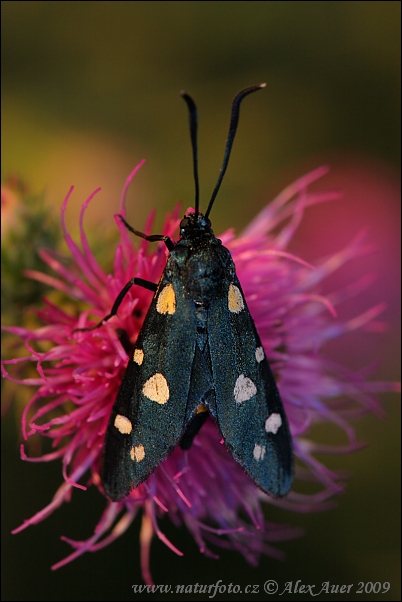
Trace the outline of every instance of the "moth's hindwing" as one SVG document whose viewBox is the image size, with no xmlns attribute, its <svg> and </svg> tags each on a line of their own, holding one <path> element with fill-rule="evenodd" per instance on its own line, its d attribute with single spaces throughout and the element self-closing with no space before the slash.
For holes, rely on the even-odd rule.
<svg viewBox="0 0 402 602">
<path fill-rule="evenodd" d="M 187 409 L 187 402 L 191 376 L 196 336 L 195 312 L 193 303 L 185 294 L 181 282 L 172 282 L 167 278 L 165 269 L 131 356 L 111 414 L 105 440 L 104 451 L 103 482 L 108 497 L 115 501 L 120 500 L 146 479 L 179 442 L 191 415 Z"/>
<path fill-rule="evenodd" d="M 238 279 L 235 277 L 225 280 L 222 292 L 211 304 L 209 309 L 208 334 L 216 399 L 216 419 L 227 447 L 235 459 L 262 490 L 275 497 L 284 496 L 291 488 L 293 472 L 293 456 L 291 438 L 287 420 L 279 393 L 253 321 L 250 314 Z"/>
</svg>

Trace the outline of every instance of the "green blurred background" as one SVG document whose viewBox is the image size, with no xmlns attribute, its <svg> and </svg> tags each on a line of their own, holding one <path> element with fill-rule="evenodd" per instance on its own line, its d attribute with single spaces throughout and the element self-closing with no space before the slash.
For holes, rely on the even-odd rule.
<svg viewBox="0 0 402 602">
<path fill-rule="evenodd" d="M 103 190 L 88 212 L 86 224 L 91 231 L 110 231 L 124 179 L 140 159 L 147 158 L 128 195 L 128 219 L 135 227 L 141 228 L 150 208 L 157 208 L 156 233 L 164 215 L 180 199 L 184 208 L 193 204 L 193 185 L 186 108 L 177 93 L 184 88 L 195 97 L 200 113 L 199 145 L 202 207 L 207 203 L 219 172 L 232 98 L 240 88 L 265 81 L 268 88 L 245 101 L 231 162 L 212 216 L 216 234 L 233 225 L 239 231 L 273 196 L 294 179 L 325 162 L 332 166 L 331 174 L 319 184 L 321 189 L 343 189 L 343 201 L 311 210 L 292 249 L 310 261 L 339 249 L 363 228 L 368 227 L 368 239 L 378 251 L 345 271 L 347 280 L 370 270 L 379 273 L 375 286 L 358 301 L 343 310 L 352 314 L 385 300 L 388 306 L 384 317 L 391 327 L 385 335 L 357 335 L 346 351 L 341 347 L 328 350 L 356 369 L 379 359 L 373 378 L 399 379 L 399 318 L 400 6 L 399 2 L 248 2 L 2 2 L 2 176 L 19 175 L 34 194 L 43 192 L 56 217 L 70 184 L 77 186 L 66 218 L 73 232 L 80 203 L 99 185 Z M 266 507 L 268 520 L 303 526 L 307 534 L 300 540 L 279 544 L 289 557 L 285 564 L 263 557 L 257 570 L 248 566 L 238 554 L 222 551 L 219 562 L 203 557 L 186 531 L 179 531 L 163 520 L 161 527 L 186 556 L 178 558 L 157 540 L 152 547 L 152 570 L 156 584 L 216 583 L 260 584 L 261 593 L 241 599 L 266 599 L 261 586 L 266 579 L 311 583 L 355 584 L 351 599 L 400 600 L 400 495 L 399 402 L 384 395 L 387 420 L 367 417 L 356 426 L 360 439 L 371 442 L 367 449 L 350 457 L 332 458 L 326 463 L 353 475 L 335 510 L 305 517 Z M 19 459 L 18 419 L 10 408 L 3 419 L 3 600 L 132 600 L 131 585 L 142 583 L 139 568 L 138 521 L 118 542 L 95 554 L 88 554 L 53 574 L 48 567 L 69 553 L 70 548 L 58 539 L 61 534 L 82 540 L 92 533 L 104 505 L 96 491 L 74 493 L 73 500 L 41 524 L 13 537 L 9 531 L 47 504 L 61 481 L 60 465 L 27 464 Z M 359 582 L 391 582 L 388 595 L 354 595 Z M 187 595 L 182 600 L 202 599 L 199 595 Z M 218 595 L 222 601 L 236 596 Z M 316 599 L 341 599 L 323 595 Z M 153 599 L 171 599 L 157 594 Z"/>
</svg>

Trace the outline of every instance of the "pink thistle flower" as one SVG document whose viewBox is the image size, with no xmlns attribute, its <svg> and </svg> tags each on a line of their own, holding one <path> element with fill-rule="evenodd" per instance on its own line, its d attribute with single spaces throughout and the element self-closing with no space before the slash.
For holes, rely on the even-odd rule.
<svg viewBox="0 0 402 602">
<path fill-rule="evenodd" d="M 300 534 L 297 529 L 268 523 L 264 518 L 262 502 L 298 512 L 310 512 L 330 507 L 332 495 L 342 492 L 343 486 L 340 476 L 316 459 L 316 455 L 349 453 L 361 448 L 349 420 L 368 412 L 382 413 L 375 396 L 377 392 L 396 389 L 392 384 L 366 381 L 366 374 L 352 372 L 327 360 L 320 352 L 324 344 L 355 329 L 380 326 L 376 319 L 383 309 L 381 304 L 345 323 L 334 319 L 336 306 L 344 299 L 362 290 L 365 279 L 325 298 L 319 290 L 328 276 L 365 250 L 359 237 L 346 248 L 313 267 L 286 251 L 307 206 L 336 199 L 336 193 L 310 193 L 307 187 L 327 172 L 326 168 L 319 168 L 287 187 L 237 238 L 231 230 L 219 237 L 231 251 L 248 305 L 276 377 L 290 425 L 297 462 L 294 489 L 285 499 L 272 499 L 259 490 L 221 444 L 219 432 L 211 418 L 203 427 L 188 452 L 177 448 L 146 481 L 119 503 L 107 501 L 104 512 L 89 539 L 81 542 L 62 537 L 73 549 L 72 553 L 52 568 L 59 568 L 87 551 L 95 551 L 109 544 L 125 532 L 138 513 L 142 510 L 141 547 L 141 564 L 144 580 L 151 585 L 149 545 L 155 533 L 175 554 L 183 555 L 160 529 L 158 520 L 166 513 L 175 525 L 185 524 L 203 553 L 216 558 L 210 545 L 237 550 L 252 564 L 257 564 L 261 553 L 278 557 L 282 554 L 271 544 Z M 118 293 L 133 275 L 154 282 L 158 281 L 165 265 L 167 251 L 162 243 L 154 249 L 143 239 L 137 251 L 125 227 L 116 219 L 121 239 L 116 248 L 112 274 L 105 274 L 90 249 L 83 226 L 84 212 L 99 188 L 83 203 L 80 220 L 81 249 L 72 239 L 65 224 L 64 215 L 72 192 L 71 188 L 62 206 L 62 227 L 73 261 L 68 268 L 53 251 L 41 249 L 40 256 L 54 272 L 55 277 L 31 270 L 26 275 L 90 306 L 77 319 L 45 298 L 43 309 L 36 312 L 43 325 L 35 330 L 18 327 L 4 328 L 24 340 L 28 356 L 3 362 L 3 376 L 14 382 L 37 387 L 37 391 L 23 412 L 22 427 L 24 440 L 36 434 L 51 440 L 52 451 L 30 459 L 21 445 L 21 458 L 33 462 L 62 461 L 63 482 L 50 504 L 22 524 L 14 533 L 40 522 L 71 498 L 73 490 L 94 486 L 104 493 L 100 476 L 103 443 L 110 413 L 127 364 L 130 344 L 135 343 L 153 293 L 137 286 L 130 290 L 115 317 L 97 330 L 76 333 L 75 329 L 93 325 L 108 314 Z M 348 443 L 342 446 L 321 445 L 307 438 L 310 427 L 317 422 L 331 422 L 345 432 Z M 25 361 L 36 363 L 38 377 L 21 380 L 13 377 L 5 368 Z M 180 215 L 177 209 L 165 219 L 163 234 L 175 238 Z M 123 190 L 119 213 L 125 214 L 124 203 L 128 186 L 142 162 L 130 174 Z M 297 492 L 303 481 L 316 484 L 314 493 Z M 150 233 L 153 218 L 151 213 L 145 231 Z"/>
</svg>

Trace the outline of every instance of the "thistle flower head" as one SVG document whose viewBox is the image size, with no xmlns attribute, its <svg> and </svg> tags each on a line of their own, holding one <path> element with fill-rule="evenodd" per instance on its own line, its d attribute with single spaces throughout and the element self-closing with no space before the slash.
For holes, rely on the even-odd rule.
<svg viewBox="0 0 402 602">
<path fill-rule="evenodd" d="M 281 556 L 272 542 L 296 536 L 299 530 L 268 523 L 263 517 L 262 502 L 299 512 L 312 511 L 328 507 L 332 496 L 343 490 L 340 477 L 318 460 L 316 454 L 348 453 L 360 448 L 349 420 L 368 411 L 381 412 L 374 395 L 392 385 L 369 382 L 364 375 L 354 373 L 326 359 L 321 348 L 331 340 L 375 321 L 383 306 L 369 309 L 349 322 L 343 323 L 336 319 L 336 307 L 346 296 L 357 293 L 362 285 L 358 283 L 323 298 L 320 286 L 328 276 L 362 251 L 361 241 L 357 238 L 345 249 L 313 266 L 290 254 L 287 249 L 307 206 L 335 199 L 335 193 L 312 194 L 307 188 L 327 171 L 321 168 L 305 176 L 290 186 L 256 217 L 238 237 L 229 230 L 219 237 L 232 254 L 248 305 L 276 378 L 290 426 L 297 462 L 294 489 L 285 499 L 272 499 L 261 492 L 221 444 L 221 437 L 213 420 L 209 419 L 197 435 L 190 450 L 175 449 L 147 480 L 120 502 L 105 501 L 105 509 L 89 540 L 79 541 L 62 538 L 74 548 L 71 554 L 52 568 L 58 568 L 85 552 L 100 549 L 124 533 L 138 514 L 142 515 L 141 544 L 141 565 L 145 581 L 151 583 L 149 549 L 154 533 L 175 553 L 182 554 L 160 529 L 160 518 L 166 514 L 175 524 L 185 524 L 195 539 L 201 552 L 214 557 L 216 546 L 238 550 L 251 564 L 256 564 L 261 554 Z M 24 357 L 3 362 L 3 374 L 11 381 L 37 387 L 36 392 L 23 412 L 22 427 L 24 440 L 38 434 L 51 442 L 51 451 L 30 459 L 21 445 L 21 458 L 31 461 L 62 461 L 63 482 L 50 504 L 20 526 L 15 532 L 40 522 L 70 498 L 75 488 L 97 487 L 103 495 L 101 472 L 103 443 L 110 413 L 127 364 L 130 351 L 138 335 L 152 297 L 152 292 L 137 286 L 131 288 L 115 317 L 96 330 L 76 332 L 77 328 L 93 326 L 108 314 L 118 294 L 133 275 L 152 282 L 158 281 L 166 263 L 166 248 L 162 243 L 155 247 L 144 239 L 135 244 L 120 220 L 116 219 L 121 239 L 115 248 L 113 270 L 108 275 L 99 265 L 88 243 L 83 224 L 85 210 L 98 191 L 94 192 L 82 205 L 80 221 L 80 246 L 69 235 L 64 217 L 72 192 L 71 188 L 62 206 L 62 227 L 71 258 L 69 265 L 52 251 L 42 249 L 39 254 L 55 275 L 48 275 L 35 270 L 28 271 L 26 275 L 63 293 L 66 298 L 86 307 L 77 318 L 61 304 L 57 305 L 46 299 L 37 314 L 41 326 L 33 330 L 18 326 L 5 328 L 23 340 L 28 353 Z M 308 438 L 310 427 L 317 422 L 332 422 L 346 434 L 347 443 L 341 446 L 320 445 Z M 38 376 L 21 380 L 12 375 L 17 365 L 25 361 L 35 364 Z M 165 219 L 163 234 L 177 240 L 179 213 L 177 209 Z M 125 191 L 141 164 L 132 171 L 123 190 L 119 213 L 124 214 Z M 301 492 L 303 480 L 315 484 L 315 490 L 309 494 Z M 152 214 L 144 230 L 151 233 Z"/>
</svg>

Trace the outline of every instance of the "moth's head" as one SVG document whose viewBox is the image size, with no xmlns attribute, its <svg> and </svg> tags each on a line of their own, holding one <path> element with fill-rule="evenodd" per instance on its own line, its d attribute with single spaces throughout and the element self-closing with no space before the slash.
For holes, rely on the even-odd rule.
<svg viewBox="0 0 402 602">
<path fill-rule="evenodd" d="M 191 239 L 208 237 L 209 238 L 214 236 L 212 230 L 211 225 L 211 221 L 201 213 L 190 213 L 184 217 L 180 223 L 180 235 L 181 239 Z"/>
</svg>

